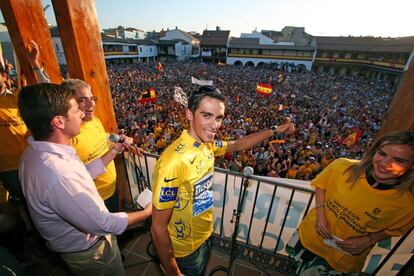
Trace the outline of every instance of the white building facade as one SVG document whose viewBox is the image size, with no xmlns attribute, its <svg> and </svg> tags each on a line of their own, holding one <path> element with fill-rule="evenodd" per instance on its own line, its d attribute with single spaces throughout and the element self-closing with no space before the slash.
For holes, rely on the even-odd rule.
<svg viewBox="0 0 414 276">
<path fill-rule="evenodd" d="M 168 49 L 171 49 L 166 51 L 165 46 L 163 52 L 167 52 L 169 56 L 173 55 L 172 51 L 172 45 L 174 45 L 173 49 L 174 48 L 176 59 L 181 61 L 190 59 L 191 58 L 198 58 L 200 55 L 200 41 L 190 34 L 176 28 L 177 29 L 166 31 L 165 36 L 160 38 L 160 46 L 163 47 L 163 45 L 168 45 Z"/>
<path fill-rule="evenodd" d="M 233 65 L 254 66 L 259 66 L 267 63 L 290 64 L 296 66 L 301 66 L 311 71 L 316 52 L 316 46 L 313 37 L 305 33 L 304 28 L 286 27 L 280 32 L 272 31 L 252 31 L 252 33 L 245 33 L 241 34 L 240 38 L 230 38 L 227 54 L 227 64 Z"/>
</svg>

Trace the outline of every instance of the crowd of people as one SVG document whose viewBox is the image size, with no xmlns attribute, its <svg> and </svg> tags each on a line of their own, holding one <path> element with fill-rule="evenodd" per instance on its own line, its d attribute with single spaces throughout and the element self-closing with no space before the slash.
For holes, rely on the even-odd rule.
<svg viewBox="0 0 414 276">
<path fill-rule="evenodd" d="M 216 166 L 241 172 L 244 166 L 253 166 L 255 174 L 309 180 L 336 158 L 341 157 L 360 159 L 380 127 L 380 123 L 394 94 L 394 89 L 391 84 L 380 80 L 369 80 L 356 76 L 341 76 L 324 73 L 288 71 L 278 71 L 271 67 L 260 68 L 222 65 L 194 62 L 172 62 L 163 64 L 162 70 L 153 63 L 110 65 L 108 70 L 114 106 L 119 126 L 127 135 L 134 137 L 135 143 L 148 152 L 159 154 L 181 134 L 181 130 L 188 127 L 183 108 L 180 104 L 174 101 L 174 87 L 181 87 L 186 94 L 197 87 L 191 83 L 191 77 L 204 80 L 212 80 L 214 85 L 226 96 L 228 109 L 217 137 L 223 140 L 234 140 L 272 125 L 279 125 L 291 119 L 297 128 L 296 133 L 288 135 L 278 135 L 257 145 L 251 150 L 235 154 L 228 154 L 216 160 Z M 157 97 L 156 101 L 141 103 L 139 100 L 142 93 L 154 87 Z M 257 83 L 269 83 L 274 90 L 269 97 L 256 93 Z"/>
<path fill-rule="evenodd" d="M 19 162 L 18 171 L 15 166 L 2 170 L 1 179 L 6 185 L 11 174 L 19 176 L 15 182 L 25 195 L 20 198 L 26 205 L 33 223 L 51 251 L 57 252 L 72 272 L 79 275 L 124 275 L 124 267 L 116 236 L 125 231 L 128 226 L 152 217 L 151 234 L 162 267 L 168 275 L 204 275 L 210 249 L 210 238 L 213 231 L 213 181 L 214 165 L 240 172 L 246 166 L 254 167 L 255 174 L 308 180 L 319 174 L 311 183 L 315 188 L 315 205 L 303 220 L 285 248 L 296 264 L 298 275 L 309 275 L 324 270 L 334 275 L 362 270 L 367 254 L 377 242 L 407 233 L 413 227 L 413 213 L 414 132 L 406 131 L 386 134 L 374 144 L 370 145 L 393 94 L 392 84 L 357 77 L 339 76 L 294 70 L 279 70 L 266 66 L 258 68 L 195 63 L 141 64 L 109 66 L 112 97 L 122 138 L 109 147 L 105 130 L 94 112 L 97 99 L 88 83 L 78 80 L 66 80 L 61 84 L 50 84 L 38 60 L 39 52 L 35 41 L 26 46 L 39 84 L 24 87 L 19 91 L 9 91 L 8 79 L 0 78 L 2 101 L 5 105 L 1 109 L 4 122 L 2 132 L 23 137 L 27 129 L 32 133 L 23 152 L 15 150 L 22 143 L 12 138 L 4 146 L 12 148 Z M 152 204 L 147 202 L 143 210 L 125 213 L 117 211 L 116 174 L 110 172 L 111 161 L 133 142 L 146 151 L 161 154 L 154 168 Z M 274 91 L 266 96 L 256 93 L 261 89 L 268 83 Z M 21 134 L 11 132 L 16 125 Z M 18 108 L 19 114 L 7 112 Z M 339 214 L 338 208 L 348 210 Z M 193 82 L 204 83 L 197 87 Z M 2 147 L 3 157 L 7 149 Z"/>
</svg>

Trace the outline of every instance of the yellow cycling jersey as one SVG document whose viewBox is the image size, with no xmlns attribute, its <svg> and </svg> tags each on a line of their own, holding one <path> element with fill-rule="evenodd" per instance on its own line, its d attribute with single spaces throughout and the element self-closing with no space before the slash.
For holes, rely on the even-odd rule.
<svg viewBox="0 0 414 276">
<path fill-rule="evenodd" d="M 0 160 L 0 172 L 6 171 L 17 170 L 18 168 L 20 157 L 27 145 L 26 138 L 28 130 L 19 114 L 17 104 L 19 91 L 17 91 L 13 94 L 0 95 Z"/>
<path fill-rule="evenodd" d="M 173 213 L 168 226 L 168 230 L 171 238 L 175 257 L 183 257 L 192 253 L 206 241 L 213 231 L 213 185 L 214 157 L 225 154 L 227 147 L 227 142 L 219 140 L 209 143 L 201 143 L 197 141 L 184 130 L 181 136 L 175 141 L 162 153 L 155 166 L 153 178 L 153 205 L 159 210 L 174 208 Z"/>
<path fill-rule="evenodd" d="M 105 154 L 109 149 L 107 139 L 107 135 L 101 122 L 96 116 L 93 119 L 82 124 L 80 133 L 72 139 L 72 144 L 80 158 L 85 164 L 87 164 Z M 98 191 L 102 198 L 105 200 L 111 197 L 115 193 L 116 185 L 116 174 L 115 165 L 112 160 L 106 167 L 106 172 L 97 177 L 94 181 Z"/>
</svg>

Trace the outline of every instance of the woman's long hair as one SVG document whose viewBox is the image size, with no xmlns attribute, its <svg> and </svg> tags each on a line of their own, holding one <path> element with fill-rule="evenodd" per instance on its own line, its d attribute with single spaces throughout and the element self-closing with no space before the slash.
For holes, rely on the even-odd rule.
<svg viewBox="0 0 414 276">
<path fill-rule="evenodd" d="M 359 177 L 372 171 L 373 171 L 373 158 L 378 149 L 385 145 L 408 145 L 414 153 L 414 131 L 401 131 L 399 132 L 392 132 L 385 135 L 376 142 L 368 151 L 364 157 L 361 162 L 348 168 L 346 172 L 349 173 L 348 181 L 352 184 L 351 185 L 355 184 Z M 402 191 L 410 191 L 414 196 L 414 168 L 410 168 L 401 176 L 399 180 L 400 184 L 394 188 Z"/>
</svg>

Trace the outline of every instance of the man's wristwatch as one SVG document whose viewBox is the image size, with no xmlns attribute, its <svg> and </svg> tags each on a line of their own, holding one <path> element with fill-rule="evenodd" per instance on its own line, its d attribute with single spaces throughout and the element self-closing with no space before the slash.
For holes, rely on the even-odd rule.
<svg viewBox="0 0 414 276">
<path fill-rule="evenodd" d="M 277 125 L 273 125 L 275 126 L 271 126 L 270 129 L 272 130 L 273 134 L 273 135 L 277 134 Z"/>
</svg>

